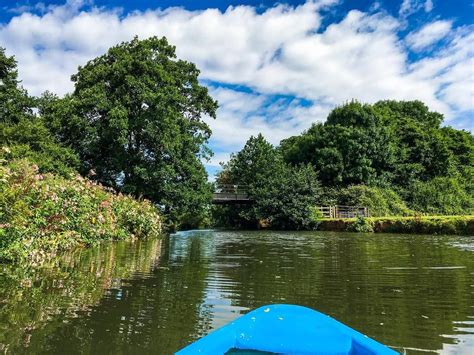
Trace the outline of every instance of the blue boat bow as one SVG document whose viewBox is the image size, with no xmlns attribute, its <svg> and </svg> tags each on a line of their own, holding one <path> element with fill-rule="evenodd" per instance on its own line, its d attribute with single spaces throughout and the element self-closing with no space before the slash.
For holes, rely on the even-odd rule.
<svg viewBox="0 0 474 355">
<path fill-rule="evenodd" d="M 193 355 L 197 354 L 212 355 L 226 354 L 233 349 L 261 351 L 274 354 L 303 355 L 330 354 L 384 354 L 391 355 L 397 352 L 341 323 L 326 315 L 311 309 L 301 306 L 280 304 L 264 306 L 252 311 L 221 328 L 198 340 L 176 353 L 176 355 Z"/>
</svg>

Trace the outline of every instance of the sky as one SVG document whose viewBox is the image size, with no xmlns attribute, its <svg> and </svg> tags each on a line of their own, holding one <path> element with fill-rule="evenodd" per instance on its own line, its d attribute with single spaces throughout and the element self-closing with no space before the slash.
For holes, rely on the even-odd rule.
<svg viewBox="0 0 474 355">
<path fill-rule="evenodd" d="M 240 150 L 250 136 L 262 133 L 275 146 L 284 138 L 301 133 L 315 122 L 324 122 L 331 109 L 353 99 L 368 103 L 384 99 L 421 100 L 434 110 L 445 114 L 445 125 L 474 132 L 474 0 L 347 0 L 324 0 L 279 2 L 247 0 L 234 1 L 168 0 L 83 0 L 55 1 L 0 0 L 0 46 L 5 47 L 8 54 L 16 57 L 23 86 L 33 95 L 39 95 L 47 89 L 61 96 L 74 88 L 69 76 L 77 71 L 77 67 L 106 52 L 109 47 L 134 37 L 165 36 L 177 49 L 177 57 L 195 62 L 201 71 L 200 80 L 220 104 L 216 120 L 205 117 L 213 132 L 210 144 L 215 156 L 205 166 L 211 177 L 219 168 L 219 162 L 227 162 L 230 153 Z"/>
</svg>

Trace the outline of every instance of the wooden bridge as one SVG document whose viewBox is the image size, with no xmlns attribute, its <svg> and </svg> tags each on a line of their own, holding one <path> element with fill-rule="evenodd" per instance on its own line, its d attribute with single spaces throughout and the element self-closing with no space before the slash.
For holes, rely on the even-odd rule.
<svg viewBox="0 0 474 355">
<path fill-rule="evenodd" d="M 224 185 L 217 185 L 213 194 L 212 204 L 240 204 L 253 203 L 252 199 L 248 195 L 247 190 L 247 186 L 243 185 L 235 185 L 228 184 Z"/>
</svg>

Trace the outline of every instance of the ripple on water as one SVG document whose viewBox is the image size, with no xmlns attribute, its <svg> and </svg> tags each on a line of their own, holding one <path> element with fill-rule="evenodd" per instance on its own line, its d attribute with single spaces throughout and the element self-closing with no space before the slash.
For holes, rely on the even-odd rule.
<svg viewBox="0 0 474 355">
<path fill-rule="evenodd" d="M 460 237 L 383 235 L 358 235 L 341 233 L 301 232 L 187 231 L 172 235 L 163 242 L 163 247 L 149 241 L 132 244 L 118 243 L 111 249 L 90 249 L 62 269 L 44 270 L 33 276 L 24 271 L 12 269 L 3 275 L 0 284 L 1 299 L 7 300 L 0 309 L 0 343 L 8 341 L 13 353 L 23 353 L 27 346 L 35 353 L 66 353 L 88 348 L 92 353 L 145 353 L 157 351 L 161 354 L 170 354 L 191 341 L 261 305 L 280 302 L 299 304 L 319 310 L 386 344 L 407 352 L 474 353 L 474 240 Z M 23 284 L 31 285 L 28 293 L 23 292 Z"/>
</svg>

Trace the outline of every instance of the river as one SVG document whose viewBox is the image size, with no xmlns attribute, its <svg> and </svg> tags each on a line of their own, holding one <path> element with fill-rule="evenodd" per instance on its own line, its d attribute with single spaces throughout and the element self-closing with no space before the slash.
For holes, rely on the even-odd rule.
<svg viewBox="0 0 474 355">
<path fill-rule="evenodd" d="M 305 232 L 237 231 L 190 231 L 177 233 L 162 240 L 110 243 L 87 249 L 81 249 L 55 259 L 40 267 L 1 265 L 0 284 L 0 353 L 59 354 L 171 354 L 188 343 L 254 308 L 270 303 L 289 303 L 307 306 L 325 313 L 400 352 L 417 353 L 474 354 L 474 237 Z"/>
</svg>

